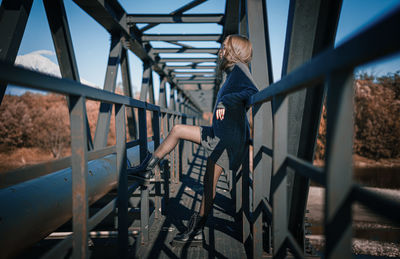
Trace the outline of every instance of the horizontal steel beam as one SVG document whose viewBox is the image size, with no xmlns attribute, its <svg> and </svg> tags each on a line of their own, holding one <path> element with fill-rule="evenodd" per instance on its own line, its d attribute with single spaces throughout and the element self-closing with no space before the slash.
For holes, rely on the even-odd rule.
<svg viewBox="0 0 400 259">
<path fill-rule="evenodd" d="M 208 0 L 194 0 L 168 14 L 172 15 L 181 14 L 201 4 Z M 152 28 L 158 25 L 158 23 L 151 23 L 145 26 L 146 27 L 141 28 L 141 32 L 143 32 Z"/>
<path fill-rule="evenodd" d="M 176 66 L 168 66 L 164 67 L 168 70 L 181 69 L 216 69 L 216 66 L 204 66 L 197 64 L 190 64 L 192 65 Z"/>
<path fill-rule="evenodd" d="M 188 48 L 182 47 L 184 48 L 154 48 L 151 50 L 155 53 L 202 53 L 217 54 L 219 50 L 219 48 Z"/>
<path fill-rule="evenodd" d="M 196 63 L 205 62 L 216 62 L 217 59 L 215 58 L 162 58 L 158 61 L 161 63 L 172 62 L 192 62 Z"/>
<path fill-rule="evenodd" d="M 3 236 L 0 246 L 1 255 L 6 258 L 11 257 L 14 255 L 44 238 L 70 219 L 72 216 L 72 195 L 71 168 L 67 168 L 42 177 L 25 182 L 6 188 L 0 190 L 0 213 L 1 217 L 0 228 L 0 236 Z M 116 187 L 118 179 L 116 167 L 116 154 L 112 154 L 100 159 L 88 162 L 88 175 L 87 179 L 88 189 L 88 199 L 90 204 L 95 202 L 111 190 Z M 140 163 L 139 154 L 139 147 L 137 146 L 127 150 L 127 156 L 131 165 L 136 165 Z M 154 142 L 148 144 L 149 151 L 154 149 Z"/>
<path fill-rule="evenodd" d="M 215 84 L 215 80 L 178 80 L 178 84 Z"/>
<path fill-rule="evenodd" d="M 134 23 L 222 23 L 224 16 L 223 14 L 177 14 L 173 15 L 165 14 L 128 14 L 127 21 L 128 25 Z"/>
<path fill-rule="evenodd" d="M 190 72 L 171 72 L 171 75 L 176 75 L 174 76 L 179 75 L 215 75 L 215 73 L 213 72 L 206 72 L 196 71 L 192 71 Z M 174 77 L 178 79 L 180 77 Z"/>
<path fill-rule="evenodd" d="M 142 36 L 142 41 L 220 41 L 222 35 L 218 34 L 147 34 Z"/>
<path fill-rule="evenodd" d="M 175 79 L 179 82 L 185 80 L 215 80 L 215 77 L 211 76 L 183 76 L 179 77 L 175 77 Z"/>
</svg>

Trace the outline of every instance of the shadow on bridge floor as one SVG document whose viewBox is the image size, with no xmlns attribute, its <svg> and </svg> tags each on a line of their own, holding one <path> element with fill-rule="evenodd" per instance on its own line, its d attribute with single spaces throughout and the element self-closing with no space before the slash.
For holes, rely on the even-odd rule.
<svg viewBox="0 0 400 259">
<path fill-rule="evenodd" d="M 176 233 L 183 230 L 192 213 L 199 210 L 203 189 L 202 181 L 206 166 L 206 162 L 203 149 L 199 149 L 190 164 L 188 170 L 182 175 L 180 183 L 171 187 L 171 198 L 166 208 L 166 213 L 159 219 L 155 221 L 150 230 L 150 240 L 149 244 L 141 245 L 136 254 L 136 258 L 246 258 L 246 253 L 243 245 L 239 240 L 239 233 L 236 229 L 236 225 L 233 217 L 234 213 L 233 206 L 227 184 L 226 177 L 222 176 L 221 177 L 217 187 L 217 193 L 212 214 L 208 220 L 204 232 L 205 240 L 202 247 L 192 247 L 188 245 L 183 247 L 175 247 L 170 244 Z"/>
</svg>

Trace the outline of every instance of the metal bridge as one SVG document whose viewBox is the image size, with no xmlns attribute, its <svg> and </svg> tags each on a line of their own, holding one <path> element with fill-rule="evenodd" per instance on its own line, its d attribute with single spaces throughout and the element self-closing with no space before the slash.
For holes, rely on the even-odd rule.
<svg viewBox="0 0 400 259">
<path fill-rule="evenodd" d="M 357 66 L 398 52 L 400 48 L 398 29 L 400 18 L 399 7 L 340 46 L 333 47 L 342 1 L 338 0 L 291 0 L 290 4 L 281 80 L 273 84 L 267 19 L 266 0 L 226 0 L 225 14 L 184 14 L 207 0 L 195 0 L 168 14 L 128 14 L 118 2 L 113 0 L 73 0 L 77 5 L 110 33 L 111 42 L 103 91 L 81 84 L 63 0 L 43 0 L 63 79 L 13 66 L 34 0 L 3 0 L 0 9 L 0 67 L 1 101 L 8 84 L 64 94 L 69 102 L 72 156 L 0 174 L 0 258 L 12 257 L 56 234 L 59 227 L 72 219 L 72 233 L 65 234 L 63 239 L 43 252 L 41 258 L 60 258 L 66 255 L 75 258 L 88 258 L 93 249 L 97 257 L 106 257 L 107 251 L 97 252 L 88 242 L 98 234 L 103 239 L 115 241 L 113 258 L 144 257 L 243 257 L 306 258 L 304 218 L 310 179 L 325 187 L 325 258 L 352 258 L 352 204 L 357 202 L 398 223 L 400 218 L 400 204 L 352 182 L 352 87 L 353 69 Z M 215 66 L 204 66 L 202 62 L 215 62 L 217 58 L 161 58 L 159 53 L 218 53 L 216 48 L 197 48 L 180 42 L 185 41 L 220 41 L 230 34 L 248 35 L 255 51 L 250 70 L 260 90 L 248 103 L 253 123 L 249 155 L 238 172 L 230 172 L 221 179 L 213 219 L 216 226 L 226 225 L 232 233 L 223 236 L 224 228 L 210 227 L 206 245 L 202 248 L 186 248 L 175 250 L 168 245 L 166 236 L 172 223 L 166 223 L 171 215 L 183 216 L 176 211 L 181 198 L 191 211 L 199 194 L 196 188 L 204 171 L 202 151 L 198 146 L 188 143 L 180 143 L 150 182 L 140 182 L 129 179 L 126 173 L 127 163 L 134 165 L 143 160 L 147 150 L 154 150 L 175 123 L 200 125 L 202 112 L 212 110 L 221 80 L 215 73 Z M 223 26 L 223 34 L 147 34 L 147 30 L 162 23 L 216 23 Z M 312 162 L 322 105 L 326 96 L 328 110 L 327 151 L 325 168 L 315 167 Z M 140 101 L 132 97 L 127 51 L 132 51 L 144 64 Z M 85 107 L 87 98 L 101 102 L 95 137 L 90 135 Z M 111 115 L 116 119 L 116 146 L 106 146 Z M 117 218 L 113 231 L 106 231 L 108 239 L 97 230 L 111 214 Z M 152 70 L 160 76 L 160 101 L 155 105 Z M 125 96 L 115 94 L 117 70 L 120 66 Z M 152 48 L 151 41 L 163 41 L 175 44 L 176 48 Z M 151 113 L 153 136 L 147 137 L 146 113 Z M 130 225 L 132 215 L 138 215 L 140 224 Z M 169 62 L 192 62 L 186 66 L 172 66 Z M 135 140 L 126 143 L 127 126 L 131 136 L 136 136 Z M 166 95 L 166 82 L 172 87 L 171 96 Z M 140 30 L 135 23 L 148 23 Z M 192 191 L 182 198 L 187 187 Z M 178 69 L 189 69 L 184 74 Z M 201 72 L 206 68 L 214 72 Z"/>
</svg>

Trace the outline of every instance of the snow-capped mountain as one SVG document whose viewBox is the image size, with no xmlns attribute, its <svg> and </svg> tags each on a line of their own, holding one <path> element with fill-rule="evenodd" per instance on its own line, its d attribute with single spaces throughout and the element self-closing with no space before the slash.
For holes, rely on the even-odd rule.
<svg viewBox="0 0 400 259">
<path fill-rule="evenodd" d="M 15 61 L 15 65 L 21 66 L 31 70 L 36 71 L 57 77 L 61 77 L 59 66 L 52 61 L 46 56 L 52 56 L 56 54 L 52 51 L 46 50 L 39 50 L 23 55 L 18 55 Z M 94 84 L 82 78 L 81 79 L 81 83 L 90 86 L 100 88 Z"/>
</svg>

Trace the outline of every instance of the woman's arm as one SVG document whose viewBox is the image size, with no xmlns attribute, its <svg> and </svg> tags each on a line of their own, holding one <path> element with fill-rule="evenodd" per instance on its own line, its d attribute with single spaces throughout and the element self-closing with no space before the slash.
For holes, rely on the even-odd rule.
<svg viewBox="0 0 400 259">
<path fill-rule="evenodd" d="M 247 99 L 252 95 L 258 92 L 258 90 L 254 85 L 249 83 L 245 85 L 241 91 L 232 93 L 226 94 L 222 96 L 220 101 L 217 105 L 217 109 L 229 109 L 241 104 L 244 104 Z"/>
</svg>

